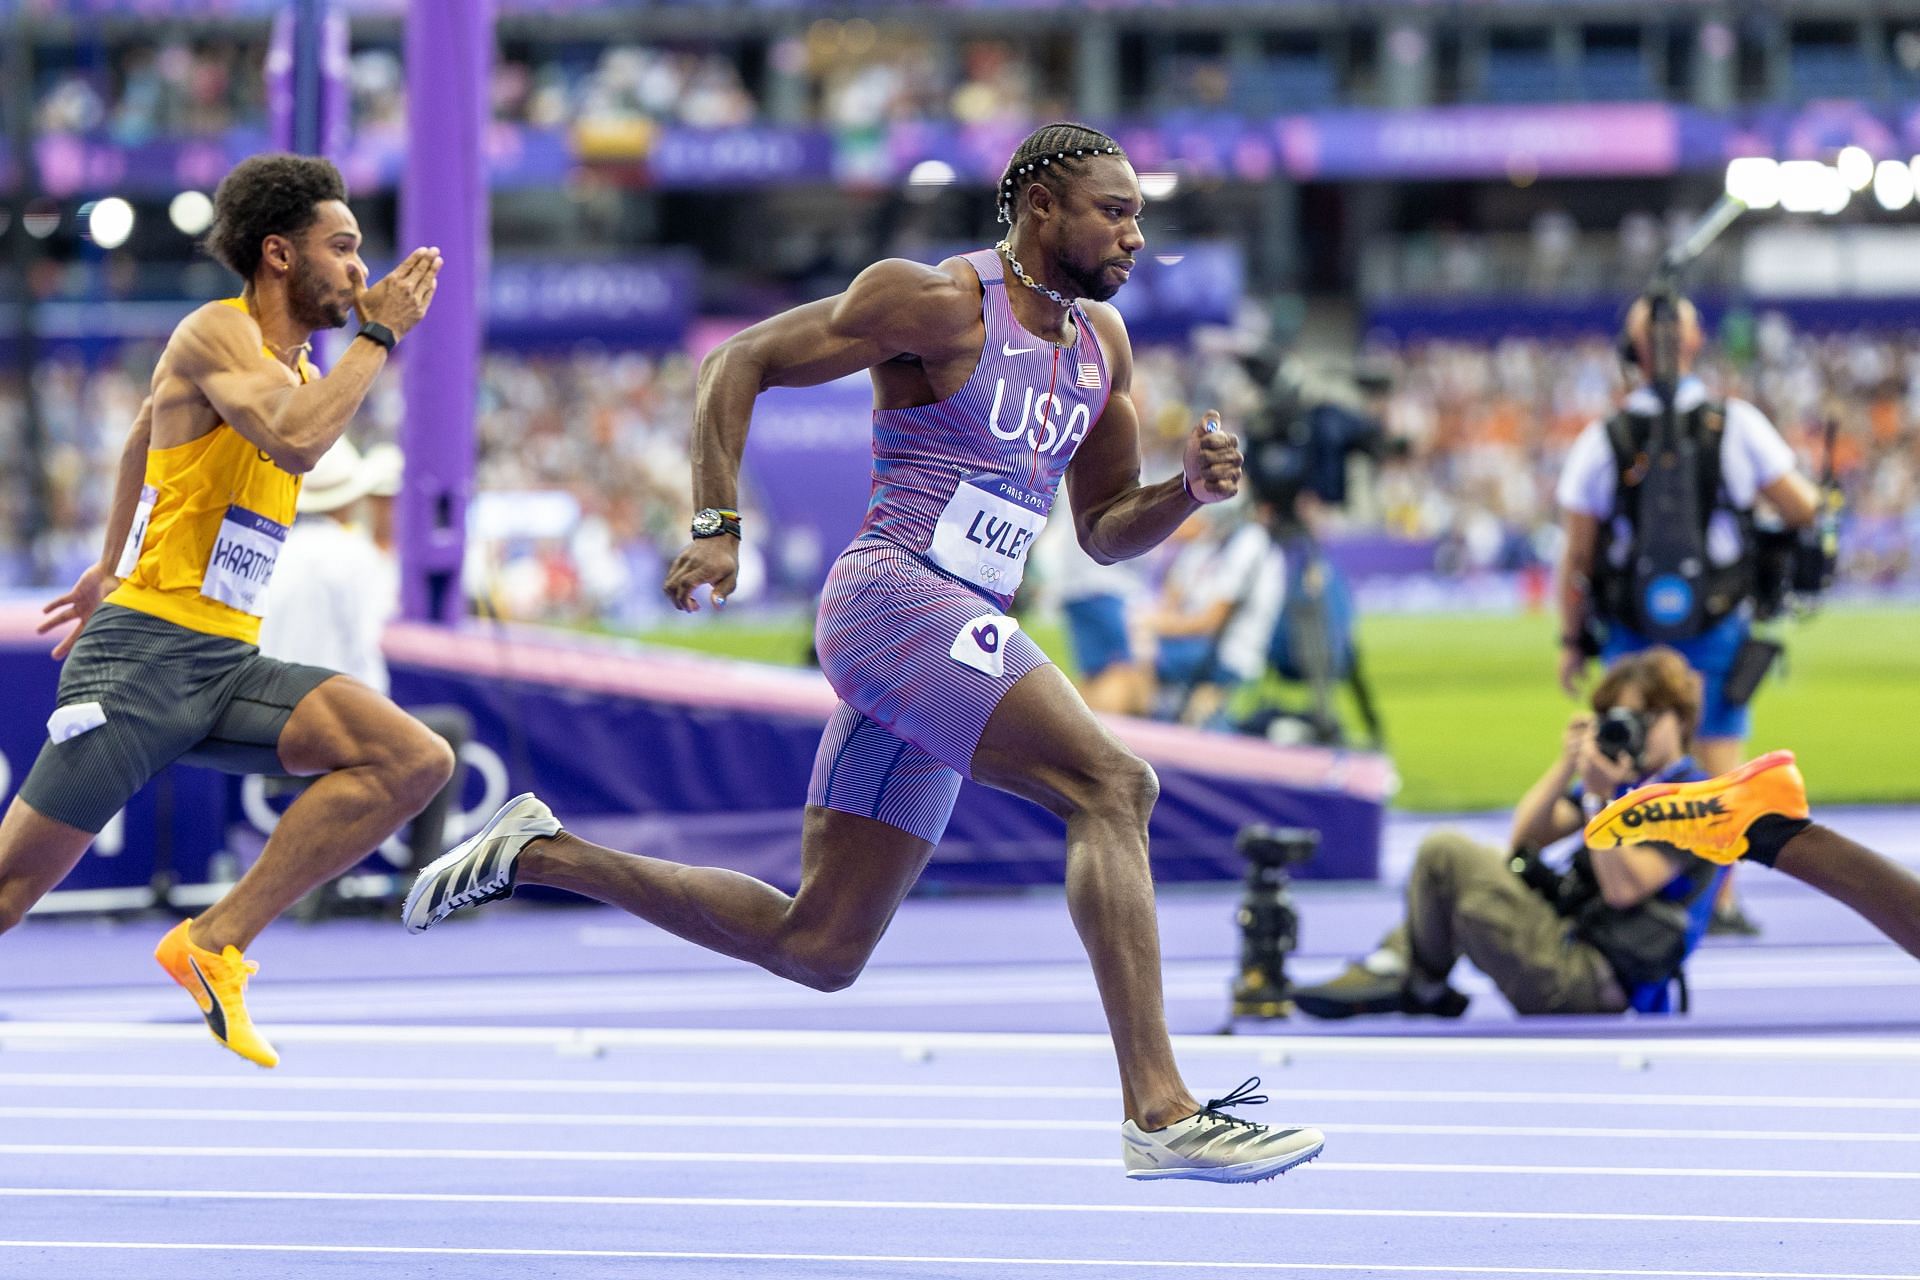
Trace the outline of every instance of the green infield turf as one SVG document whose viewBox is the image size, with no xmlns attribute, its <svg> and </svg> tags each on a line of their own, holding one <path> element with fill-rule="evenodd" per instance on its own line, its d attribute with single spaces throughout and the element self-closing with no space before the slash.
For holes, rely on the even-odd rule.
<svg viewBox="0 0 1920 1280">
<path fill-rule="evenodd" d="M 1554 685 L 1553 623 L 1543 616 L 1442 616 L 1366 617 L 1360 628 L 1364 657 L 1402 785 L 1395 807 L 1417 811 L 1498 809 L 1511 805 L 1544 768 L 1557 748 L 1564 721 L 1576 708 Z M 1920 610 L 1858 608 L 1831 610 L 1787 629 L 1788 658 L 1756 696 L 1752 752 L 1788 746 L 1798 752 L 1815 803 L 1920 801 Z M 688 623 L 646 632 L 640 639 L 780 664 L 804 661 L 811 623 L 689 619 Z M 1031 622 L 1028 628 L 1047 652 L 1066 664 L 1069 650 L 1058 627 Z"/>
</svg>

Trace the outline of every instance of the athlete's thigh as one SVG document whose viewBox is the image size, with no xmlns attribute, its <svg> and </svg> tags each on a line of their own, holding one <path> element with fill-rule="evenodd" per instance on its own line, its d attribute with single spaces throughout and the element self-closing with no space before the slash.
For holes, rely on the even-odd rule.
<svg viewBox="0 0 1920 1280">
<path fill-rule="evenodd" d="M 887 544 L 857 544 L 837 561 L 824 591 L 815 640 L 822 670 L 845 704 L 892 735 L 963 775 L 971 767 L 982 732 L 1001 699 L 1034 667 L 1048 663 L 1046 656 L 992 600 L 931 568 L 910 553 Z"/>
<path fill-rule="evenodd" d="M 972 777 L 979 782 L 1030 799 L 1058 813 L 1091 788 L 1137 776 L 1145 767 L 1087 706 L 1083 698 L 1058 667 L 1048 664 L 1033 668 L 1010 689 L 995 708 L 981 736 L 972 763 Z"/>
<path fill-rule="evenodd" d="M 285 719 L 276 737 L 276 755 L 284 772 L 294 776 L 308 776 L 364 765 L 396 762 L 440 744 L 439 739 L 391 700 L 351 677 L 334 673 L 299 699 Z"/>
<path fill-rule="evenodd" d="M 0 821 L 0 917 L 23 913 L 67 876 L 95 838 L 94 834 L 40 813 L 21 797 L 15 796 Z"/>
<path fill-rule="evenodd" d="M 855 945 L 863 957 L 881 937 L 905 896 L 927 865 L 935 844 L 891 823 L 840 810 L 809 805 L 805 812 L 802 849 L 802 878 L 788 917 L 788 932 L 800 936 L 815 934 Z"/>
</svg>

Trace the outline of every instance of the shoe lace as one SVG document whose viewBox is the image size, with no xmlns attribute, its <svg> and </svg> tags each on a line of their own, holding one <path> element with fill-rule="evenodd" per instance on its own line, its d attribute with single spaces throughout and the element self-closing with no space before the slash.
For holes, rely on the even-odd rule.
<svg viewBox="0 0 1920 1280">
<path fill-rule="evenodd" d="M 243 994 L 249 978 L 259 972 L 260 966 L 258 962 L 245 959 L 237 949 L 230 946 L 217 956 L 222 962 L 209 973 L 211 983 L 219 993 L 230 997 Z"/>
<path fill-rule="evenodd" d="M 1264 1127 L 1258 1123 L 1225 1113 L 1225 1108 L 1265 1104 L 1270 1100 L 1266 1095 L 1255 1092 L 1261 1084 L 1261 1077 L 1255 1076 L 1247 1079 L 1224 1097 L 1207 1101 L 1201 1112 L 1233 1125 L 1242 1126 L 1257 1130 Z"/>
</svg>

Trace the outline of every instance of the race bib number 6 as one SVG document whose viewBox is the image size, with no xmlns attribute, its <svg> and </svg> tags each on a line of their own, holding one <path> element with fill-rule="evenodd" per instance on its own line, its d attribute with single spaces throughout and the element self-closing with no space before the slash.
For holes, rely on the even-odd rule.
<svg viewBox="0 0 1920 1280">
<path fill-rule="evenodd" d="M 256 617 L 264 617 L 266 589 L 287 534 L 287 526 L 233 504 L 224 516 L 204 577 L 201 595 Z"/>
<path fill-rule="evenodd" d="M 945 571 L 997 595 L 1010 596 L 1018 589 L 1033 541 L 1045 527 L 1049 503 L 1045 497 L 1001 477 L 980 474 L 959 485 L 938 520 L 928 552 L 929 559 Z"/>
</svg>

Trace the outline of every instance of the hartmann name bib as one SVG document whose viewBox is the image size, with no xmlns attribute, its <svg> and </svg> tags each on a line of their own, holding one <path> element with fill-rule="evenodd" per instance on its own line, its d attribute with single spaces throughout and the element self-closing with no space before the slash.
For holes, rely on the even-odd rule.
<svg viewBox="0 0 1920 1280">
<path fill-rule="evenodd" d="M 201 595 L 256 617 L 264 616 L 267 585 L 287 536 L 288 527 L 237 505 L 230 505 L 223 519 L 205 572 Z"/>
</svg>

